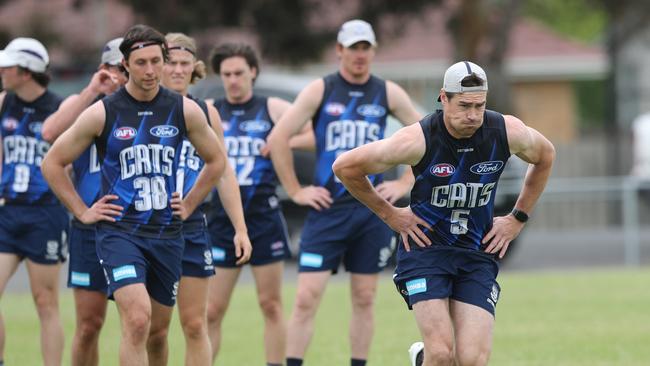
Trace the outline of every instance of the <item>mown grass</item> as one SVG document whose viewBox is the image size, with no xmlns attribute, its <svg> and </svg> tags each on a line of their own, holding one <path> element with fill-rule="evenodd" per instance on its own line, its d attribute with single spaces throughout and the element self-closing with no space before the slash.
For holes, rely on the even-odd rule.
<svg viewBox="0 0 650 366">
<path fill-rule="evenodd" d="M 650 333 L 650 269 L 638 269 L 610 269 L 552 272 L 506 272 L 501 275 L 502 296 L 498 308 L 493 352 L 490 365 L 649 365 L 650 349 L 647 345 Z M 222 351 L 216 364 L 225 366 L 242 365 L 263 365 L 262 324 L 253 285 L 243 284 L 237 288 L 224 325 Z M 390 279 L 386 276 L 381 279 L 377 302 L 376 330 L 369 361 L 375 365 L 408 365 L 407 347 L 419 337 L 413 318 L 395 291 Z M 307 366 L 349 365 L 349 355 L 347 323 L 349 319 L 349 287 L 346 281 L 332 281 L 317 316 L 315 335 L 307 355 Z M 26 293 L 6 293 L 0 303 L 7 331 L 5 359 L 7 365 L 40 365 L 39 326 L 30 295 Z M 112 303 L 100 343 L 101 365 L 117 365 L 119 324 L 115 309 Z M 74 325 L 74 311 L 71 291 L 63 290 L 61 306 L 66 338 L 65 365 L 70 363 L 70 342 Z M 184 340 L 176 317 L 170 332 L 170 365 L 183 365 Z M 285 307 L 288 314 L 295 292 L 294 282 L 289 282 L 284 289 Z"/>
</svg>

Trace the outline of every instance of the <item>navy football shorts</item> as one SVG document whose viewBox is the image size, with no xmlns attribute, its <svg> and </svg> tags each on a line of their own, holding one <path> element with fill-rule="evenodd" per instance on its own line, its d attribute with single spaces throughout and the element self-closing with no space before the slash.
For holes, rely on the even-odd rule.
<svg viewBox="0 0 650 366">
<path fill-rule="evenodd" d="M 196 230 L 183 230 L 183 235 L 185 244 L 182 263 L 182 276 L 197 277 L 204 278 L 214 275 L 214 267 L 211 249 L 211 244 L 209 234 L 206 226 L 203 226 Z"/>
<path fill-rule="evenodd" d="M 23 205 L 5 205 L 0 207 L 0 252 L 14 254 L 40 264 L 55 264 L 66 261 L 67 253 L 67 236 L 69 217 L 67 211 L 60 205 L 43 205 L 39 206 Z"/>
<path fill-rule="evenodd" d="M 96 236 L 97 244 L 97 253 L 108 282 L 108 293 L 111 297 L 119 288 L 136 283 L 144 283 L 151 298 L 164 305 L 172 307 L 175 303 L 181 272 L 184 244 L 182 234 L 175 238 L 158 239 L 139 236 L 115 230 L 98 227 Z"/>
<path fill-rule="evenodd" d="M 346 270 L 353 273 L 366 274 L 378 273 L 384 269 L 395 248 L 395 237 L 393 231 L 371 211 L 365 206 L 358 203 L 353 203 L 320 211 L 310 210 L 305 223 L 301 238 L 299 262 L 299 272 L 329 271 L 336 272 L 342 260 Z"/>
<path fill-rule="evenodd" d="M 96 243 L 95 237 L 96 233 L 94 226 L 80 227 L 79 224 L 71 223 L 69 240 L 70 256 L 68 272 L 68 287 L 72 288 L 76 288 L 107 293 L 107 282 L 97 254 Z"/>
<path fill-rule="evenodd" d="M 249 263 L 254 266 L 268 264 L 283 260 L 290 257 L 290 253 L 288 245 L 288 237 L 285 220 L 280 210 L 274 210 L 268 212 L 249 214 L 245 216 L 248 233 L 253 249 Z M 230 268 L 236 267 L 235 247 L 233 240 L 236 231 L 227 217 L 213 220 L 209 223 L 209 230 L 212 241 L 212 253 L 215 266 Z"/>
<path fill-rule="evenodd" d="M 424 248 L 411 246 L 411 251 L 407 253 L 400 242 L 397 257 L 398 264 L 395 271 L 394 282 L 410 310 L 415 303 L 420 301 L 449 298 L 462 302 L 474 305 L 484 309 L 493 315 L 500 295 L 500 287 L 496 280 L 499 269 L 498 262 L 489 254 L 474 250 L 443 245 L 435 245 Z"/>
</svg>

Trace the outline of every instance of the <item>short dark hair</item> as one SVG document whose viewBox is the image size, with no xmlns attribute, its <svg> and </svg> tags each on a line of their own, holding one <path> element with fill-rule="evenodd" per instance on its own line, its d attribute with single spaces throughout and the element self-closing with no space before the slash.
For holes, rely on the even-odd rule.
<svg viewBox="0 0 650 366">
<path fill-rule="evenodd" d="M 472 72 L 471 74 L 465 77 L 461 80 L 461 86 L 466 87 L 471 87 L 482 86 L 485 84 L 485 80 L 480 77 L 476 73 Z M 458 93 L 445 92 L 447 99 L 451 100 L 455 94 L 460 94 Z"/>
<path fill-rule="evenodd" d="M 130 54 L 133 50 L 133 46 L 137 43 L 156 44 L 160 45 L 162 52 L 164 61 L 168 61 L 168 55 L 167 44 L 164 35 L 155 29 L 146 25 L 139 24 L 131 27 L 124 36 L 124 38 L 119 48 L 124 57 L 124 59 L 128 61 Z"/>
<path fill-rule="evenodd" d="M 41 86 L 45 88 L 49 85 L 51 78 L 49 74 L 45 72 L 35 72 L 31 70 L 24 67 L 18 66 L 19 70 L 23 73 L 27 73 L 31 74 L 32 79 Z"/>
<path fill-rule="evenodd" d="M 213 70 L 216 74 L 220 74 L 221 63 L 226 59 L 232 57 L 240 57 L 244 58 L 250 68 L 255 68 L 258 76 L 260 71 L 258 58 L 254 50 L 250 45 L 242 43 L 225 43 L 218 46 L 212 51 L 210 59 L 211 59 L 211 65 Z"/>
</svg>

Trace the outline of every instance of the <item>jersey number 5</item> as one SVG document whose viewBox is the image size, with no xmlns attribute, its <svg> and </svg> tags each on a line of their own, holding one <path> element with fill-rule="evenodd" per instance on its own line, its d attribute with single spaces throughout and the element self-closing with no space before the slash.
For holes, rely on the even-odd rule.
<svg viewBox="0 0 650 366">
<path fill-rule="evenodd" d="M 451 234 L 457 235 L 466 234 L 468 231 L 468 218 L 470 211 L 468 210 L 453 210 L 451 213 L 450 223 L 451 222 L 450 230 Z"/>
</svg>

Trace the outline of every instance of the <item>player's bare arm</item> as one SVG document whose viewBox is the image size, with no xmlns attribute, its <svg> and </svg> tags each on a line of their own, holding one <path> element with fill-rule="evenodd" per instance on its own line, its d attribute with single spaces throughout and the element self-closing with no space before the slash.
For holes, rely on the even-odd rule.
<svg viewBox="0 0 650 366">
<path fill-rule="evenodd" d="M 222 205 L 235 230 L 235 235 L 233 239 L 238 265 L 246 263 L 250 258 L 252 251 L 252 246 L 249 238 L 244 216 L 239 187 L 234 170 L 230 164 L 226 164 L 223 175 L 219 180 L 216 185 Z M 212 128 L 221 144 L 225 146 L 224 135 L 221 118 L 215 107 L 211 104 L 207 104 Z"/>
<path fill-rule="evenodd" d="M 555 155 L 555 149 L 551 142 L 534 129 L 527 126 L 520 120 L 513 116 L 505 115 L 505 120 L 510 152 L 530 164 L 525 177 L 523 186 L 514 208 L 530 214 L 543 191 L 550 175 Z M 504 256 L 511 241 L 518 236 L 524 224 L 516 219 L 513 215 L 509 215 L 494 218 L 493 227 L 485 236 L 483 243 L 491 242 L 484 251 L 490 253 L 499 253 L 499 258 Z"/>
<path fill-rule="evenodd" d="M 306 122 L 300 132 L 292 136 L 289 141 L 290 148 L 293 149 L 308 151 L 315 151 L 315 139 L 310 121 Z M 270 97 L 267 101 L 268 111 L 273 123 L 276 124 L 281 118 L 284 113 L 291 107 L 292 104 L 283 99 L 274 97 Z M 271 149 L 267 143 L 261 150 L 263 156 L 268 157 Z"/>
<path fill-rule="evenodd" d="M 321 102 L 325 84 L 321 78 L 309 84 L 297 97 L 294 103 L 284 114 L 273 129 L 267 140 L 271 149 L 271 157 L 275 171 L 286 192 L 293 201 L 301 205 L 308 205 L 317 210 L 329 207 L 332 202 L 329 192 L 325 188 L 312 186 L 301 187 L 296 176 L 293 164 L 293 158 L 289 144 L 290 138 L 299 132 L 313 115 Z"/>
<path fill-rule="evenodd" d="M 418 225 L 431 228 L 425 221 L 413 214 L 409 207 L 403 208 L 394 207 L 389 201 L 382 197 L 372 185 L 366 176 L 383 172 L 399 164 L 415 165 L 423 158 L 425 151 L 425 139 L 422 129 L 418 123 L 401 129 L 389 138 L 377 141 L 358 147 L 339 156 L 333 165 L 333 171 L 352 195 L 367 206 L 395 231 L 399 232 L 406 249 L 410 250 L 408 238 L 409 236 L 420 246 L 431 245 L 430 241 Z"/>
<path fill-rule="evenodd" d="M 85 204 L 77 192 L 69 176 L 66 172 L 66 167 L 79 157 L 87 147 L 91 145 L 94 139 L 100 135 L 104 126 L 105 114 L 103 103 L 97 102 L 83 112 L 72 126 L 57 139 L 48 152 L 41 165 L 43 175 L 58 198 L 77 219 L 83 223 L 90 224 L 100 221 L 115 221 L 114 217 L 121 215 L 123 207 L 109 202 L 119 197 L 112 195 L 104 196 L 89 208 Z"/>
<path fill-rule="evenodd" d="M 183 102 L 184 114 L 188 139 L 192 144 L 205 164 L 198 177 L 195 184 L 188 193 L 182 200 L 172 200 L 172 207 L 175 214 L 180 216 L 183 220 L 189 216 L 204 199 L 222 175 L 226 165 L 226 159 L 224 147 L 208 124 L 205 115 L 198 105 L 193 101 L 187 98 L 183 97 Z"/>
<path fill-rule="evenodd" d="M 106 95 L 112 93 L 119 85 L 118 79 L 109 72 L 105 70 L 99 70 L 93 76 L 88 86 L 82 90 L 81 94 L 75 94 L 70 96 L 64 100 L 58 110 L 47 118 L 44 122 L 42 128 L 42 135 L 43 139 L 49 142 L 53 141 L 71 125 L 83 111 L 97 99 L 102 94 Z"/>
<path fill-rule="evenodd" d="M 388 104 L 391 114 L 397 118 L 404 126 L 408 126 L 417 122 L 422 118 L 421 114 L 416 110 L 410 98 L 407 94 L 400 86 L 395 83 L 390 81 L 386 81 L 387 97 Z M 376 187 L 379 194 L 391 203 L 395 203 L 399 199 L 407 194 L 414 184 L 415 178 L 411 169 L 405 169 L 402 175 L 399 179 L 390 181 L 384 181 Z"/>
</svg>

